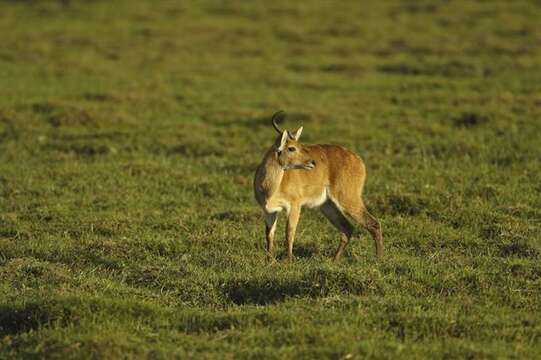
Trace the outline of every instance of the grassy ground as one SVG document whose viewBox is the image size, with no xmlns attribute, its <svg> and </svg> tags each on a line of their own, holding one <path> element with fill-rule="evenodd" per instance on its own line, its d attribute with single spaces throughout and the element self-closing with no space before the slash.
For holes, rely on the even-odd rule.
<svg viewBox="0 0 541 360">
<path fill-rule="evenodd" d="M 125 1 L 0 1 L 0 6 L 0 354 L 0 358 L 344 358 L 534 358 L 541 353 L 541 7 L 537 1 L 342 1 L 339 6 L 323 1 L 222 2 Z M 360 230 L 339 265 L 328 261 L 339 241 L 338 234 L 318 212 L 306 210 L 301 217 L 294 262 L 265 263 L 263 221 L 251 189 L 253 171 L 275 136 L 267 117 L 280 108 L 289 112 L 289 128 L 304 124 L 304 141 L 342 144 L 360 153 L 368 167 L 366 199 L 372 213 L 382 220 L 386 247 L 385 260 L 376 263 L 371 239 Z M 285 253 L 280 235 L 278 255 L 282 260 Z"/>
</svg>

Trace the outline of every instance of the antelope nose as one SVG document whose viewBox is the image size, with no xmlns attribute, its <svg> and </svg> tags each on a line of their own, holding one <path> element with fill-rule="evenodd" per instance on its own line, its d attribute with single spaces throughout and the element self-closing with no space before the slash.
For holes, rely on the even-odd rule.
<svg viewBox="0 0 541 360">
<path fill-rule="evenodd" d="M 311 160 L 310 164 L 315 167 L 316 165 L 316 161 L 315 160 Z"/>
</svg>

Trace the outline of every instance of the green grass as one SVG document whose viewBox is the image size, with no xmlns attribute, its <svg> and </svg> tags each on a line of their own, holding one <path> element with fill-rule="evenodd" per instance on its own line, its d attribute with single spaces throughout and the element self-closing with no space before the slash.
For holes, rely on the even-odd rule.
<svg viewBox="0 0 541 360">
<path fill-rule="evenodd" d="M 226 2 L 120 1 L 4 1 L 0 1 L 0 286 L 0 358 L 334 358 L 536 358 L 541 352 L 541 8 L 537 1 L 428 1 L 342 2 L 340 6 L 321 1 Z M 252 194 L 252 173 L 275 136 L 268 117 L 279 108 L 290 113 L 286 127 L 304 126 L 303 141 L 341 144 L 358 152 L 367 164 L 366 200 L 372 213 L 382 220 L 386 253 L 382 262 L 375 261 L 370 236 L 360 230 L 338 265 L 328 260 L 340 241 L 336 230 L 318 213 L 306 209 L 301 216 L 293 263 L 284 262 L 283 217 L 279 220 L 278 264 L 265 262 L 263 218 Z"/>
</svg>

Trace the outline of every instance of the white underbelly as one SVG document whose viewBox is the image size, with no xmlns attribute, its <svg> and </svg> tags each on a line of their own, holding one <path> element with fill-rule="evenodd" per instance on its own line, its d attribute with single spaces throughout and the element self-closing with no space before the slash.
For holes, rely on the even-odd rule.
<svg viewBox="0 0 541 360">
<path fill-rule="evenodd" d="M 305 199 L 302 205 L 311 208 L 313 208 L 321 206 L 327 199 L 328 198 L 326 189 L 318 196 L 307 198 Z"/>
</svg>

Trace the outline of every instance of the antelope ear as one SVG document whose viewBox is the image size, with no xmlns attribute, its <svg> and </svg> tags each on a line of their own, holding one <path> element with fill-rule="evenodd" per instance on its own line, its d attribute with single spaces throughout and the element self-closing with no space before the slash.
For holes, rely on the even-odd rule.
<svg viewBox="0 0 541 360">
<path fill-rule="evenodd" d="M 287 130 L 285 130 L 282 132 L 282 136 L 280 142 L 280 146 L 278 148 L 279 151 L 283 151 L 283 148 L 284 150 L 288 138 L 288 134 Z"/>
<path fill-rule="evenodd" d="M 294 140 L 297 141 L 298 141 L 302 132 L 303 128 L 302 126 L 296 131 L 295 135 L 293 135 Z"/>
</svg>

